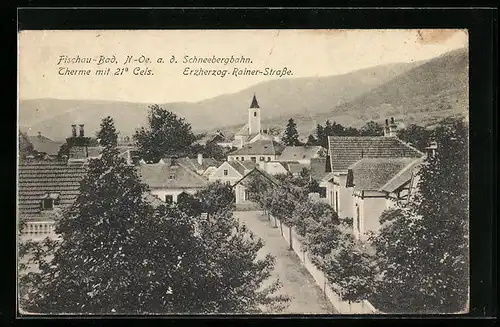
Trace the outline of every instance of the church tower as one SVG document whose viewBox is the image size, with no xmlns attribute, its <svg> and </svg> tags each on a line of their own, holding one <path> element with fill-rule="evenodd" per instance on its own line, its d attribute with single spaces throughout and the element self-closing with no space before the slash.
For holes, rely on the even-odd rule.
<svg viewBox="0 0 500 327">
<path fill-rule="evenodd" d="M 253 96 L 252 102 L 248 110 L 249 117 L 248 118 L 248 126 L 249 134 L 256 134 L 260 133 L 261 129 L 261 114 L 259 105 L 256 98 L 255 93 Z"/>
</svg>

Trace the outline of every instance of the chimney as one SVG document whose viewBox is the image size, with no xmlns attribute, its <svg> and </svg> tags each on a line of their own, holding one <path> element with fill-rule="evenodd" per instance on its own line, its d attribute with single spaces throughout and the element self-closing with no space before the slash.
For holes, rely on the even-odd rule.
<svg viewBox="0 0 500 327">
<path fill-rule="evenodd" d="M 397 126 L 395 122 L 394 117 L 391 117 L 391 123 L 389 127 L 389 136 L 392 137 L 396 137 L 397 135 Z"/>
<path fill-rule="evenodd" d="M 199 165 L 202 165 L 203 163 L 203 154 L 199 153 L 197 156 L 197 161 Z"/>
<path fill-rule="evenodd" d="M 387 118 L 385 121 L 385 125 L 388 126 L 389 126 L 389 121 Z"/>
<path fill-rule="evenodd" d="M 76 123 L 72 125 L 72 137 L 66 139 L 67 144 L 69 149 L 68 148 L 69 154 L 69 160 L 78 160 L 76 161 L 85 160 L 88 158 L 88 147 L 90 140 L 90 138 L 84 136 L 83 124 L 80 124 L 80 133 L 78 137 L 77 134 Z"/>
<path fill-rule="evenodd" d="M 38 132 L 38 137 L 41 138 L 41 132 Z"/>
</svg>

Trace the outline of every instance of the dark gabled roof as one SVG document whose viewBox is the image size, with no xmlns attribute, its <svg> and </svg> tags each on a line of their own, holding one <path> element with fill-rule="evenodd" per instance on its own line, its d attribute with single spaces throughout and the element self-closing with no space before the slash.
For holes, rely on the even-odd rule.
<svg viewBox="0 0 500 327">
<path fill-rule="evenodd" d="M 257 164 L 251 161 L 238 161 L 232 160 L 234 161 L 229 161 L 228 164 L 230 165 L 236 170 L 243 176 L 245 173 L 245 171 L 254 169 L 257 165 Z"/>
<path fill-rule="evenodd" d="M 34 150 L 41 153 L 45 153 L 49 155 L 54 156 L 58 154 L 60 148 L 63 143 L 64 142 L 57 142 L 50 139 L 42 135 L 38 135 L 36 136 L 28 136 L 28 138 L 30 142 L 33 146 Z"/>
<path fill-rule="evenodd" d="M 382 136 L 378 137 L 346 136 L 328 136 L 329 153 L 332 171 L 338 172 L 347 171 L 348 167 L 362 158 L 398 158 L 407 157 L 418 158 L 423 156 L 424 154 L 416 149 L 404 143 L 396 137 L 386 137 Z"/>
<path fill-rule="evenodd" d="M 284 161 L 286 162 L 279 162 L 289 173 L 293 174 L 297 174 L 302 172 L 303 170 L 308 168 L 308 166 L 297 162 Z"/>
<path fill-rule="evenodd" d="M 237 182 L 232 186 L 234 187 L 239 184 L 241 184 L 245 185 L 247 180 L 253 176 L 257 175 L 258 176 L 262 176 L 274 185 L 280 185 L 281 183 L 280 181 L 270 174 L 262 170 L 257 167 L 253 169 L 244 176 Z"/>
<path fill-rule="evenodd" d="M 279 155 L 283 150 L 284 146 L 277 142 L 273 140 L 263 139 L 265 140 L 259 140 L 245 145 L 241 148 L 236 150 L 229 154 L 234 156 L 241 155 Z"/>
<path fill-rule="evenodd" d="M 153 189 L 175 189 L 198 188 L 203 188 L 208 184 L 208 180 L 193 171 L 178 164 L 163 163 L 147 164 L 140 163 L 137 168 L 138 174 L 143 182 Z"/>
<path fill-rule="evenodd" d="M 371 190 L 373 191 L 378 190 L 411 163 L 418 159 L 413 158 L 364 158 L 349 167 L 349 171 L 352 171 L 352 173 L 354 188 L 360 190 Z"/>
<path fill-rule="evenodd" d="M 317 181 L 321 181 L 329 172 L 328 173 L 326 167 L 327 163 L 327 159 L 325 158 L 312 158 L 311 160 L 311 164 L 310 168 L 311 172 L 311 178 Z"/>
<path fill-rule="evenodd" d="M 307 160 L 316 157 L 318 153 L 322 148 L 321 146 L 286 146 L 283 151 L 279 158 L 279 161 L 288 161 Z"/>
<path fill-rule="evenodd" d="M 407 184 L 414 176 L 416 172 L 421 165 L 424 161 L 424 157 L 422 157 L 413 161 L 399 172 L 385 184 L 379 188 L 380 191 L 390 192 L 394 192 L 399 189 L 403 186 Z"/>
<path fill-rule="evenodd" d="M 65 162 L 56 161 L 58 162 L 33 162 L 21 163 L 18 168 L 18 211 L 21 218 L 26 219 L 43 219 L 44 216 L 40 209 L 41 198 L 48 194 L 58 193 L 60 204 L 62 206 L 68 206 L 72 204 L 79 192 L 80 181 L 84 176 L 86 172 L 85 166 L 80 165 L 69 165 Z"/>
<path fill-rule="evenodd" d="M 260 107 L 257 101 L 256 96 L 254 93 L 253 97 L 250 107 L 251 108 L 260 108 Z"/>
</svg>

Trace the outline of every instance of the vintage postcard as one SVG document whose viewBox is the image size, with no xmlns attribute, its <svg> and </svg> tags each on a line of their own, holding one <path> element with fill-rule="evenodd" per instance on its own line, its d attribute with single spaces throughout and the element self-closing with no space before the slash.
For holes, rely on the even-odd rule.
<svg viewBox="0 0 500 327">
<path fill-rule="evenodd" d="M 21 316 L 39 315 L 316 314 L 390 314 L 467 313 L 469 308 L 468 30 L 453 29 L 345 30 L 25 30 L 18 32 L 18 169 L 17 173 L 18 311 Z"/>
</svg>

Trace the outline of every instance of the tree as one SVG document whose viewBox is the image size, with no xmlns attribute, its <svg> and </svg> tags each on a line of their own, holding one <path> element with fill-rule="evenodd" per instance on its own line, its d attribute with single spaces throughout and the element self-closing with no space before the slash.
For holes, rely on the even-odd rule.
<svg viewBox="0 0 500 327">
<path fill-rule="evenodd" d="M 313 135 L 309 135 L 308 138 L 306 145 L 309 146 L 313 146 L 318 145 L 318 141 Z"/>
<path fill-rule="evenodd" d="M 331 252 L 324 257 L 323 264 L 323 268 L 328 280 L 337 294 L 344 300 L 351 302 L 356 302 L 361 300 L 370 299 L 373 295 L 375 290 L 373 277 L 375 276 L 376 266 L 375 261 L 373 257 L 370 253 L 369 244 L 358 242 L 354 237 L 352 230 L 352 219 L 341 220 L 341 224 L 337 225 L 339 233 L 335 235 L 338 239 L 337 245 L 331 249 Z"/>
<path fill-rule="evenodd" d="M 212 216 L 204 221 L 197 213 L 183 211 L 181 206 L 161 206 L 154 208 L 143 199 L 148 187 L 140 182 L 134 167 L 128 166 L 123 159 L 118 157 L 118 151 L 112 142 L 106 142 L 101 157 L 90 161 L 88 172 L 81 183 L 80 192 L 72 206 L 56 222 L 56 229 L 62 239 L 23 246 L 21 255 L 30 251 L 34 256 L 28 263 L 37 263 L 41 272 L 25 274 L 21 279 L 21 285 L 28 289 L 21 306 L 27 312 L 53 313 L 134 314 L 157 313 L 249 313 L 258 312 L 267 308 L 280 309 L 287 303 L 288 297 L 273 294 L 279 289 L 279 281 L 274 281 L 267 287 L 262 287 L 263 281 L 270 277 L 274 264 L 273 258 L 269 255 L 262 259 L 256 259 L 263 242 L 254 239 L 251 233 L 236 222 L 228 201 L 217 202 L 220 197 L 214 186 L 201 197 L 208 208 L 218 208 Z M 114 140 L 112 119 L 102 125 L 109 130 L 102 133 L 111 136 L 107 140 Z"/>
<path fill-rule="evenodd" d="M 302 145 L 300 141 L 299 140 L 299 135 L 297 131 L 296 124 L 292 118 L 291 117 L 288 121 L 284 134 L 283 141 L 286 146 L 295 146 Z"/>
<path fill-rule="evenodd" d="M 138 129 L 135 133 L 133 137 L 136 143 L 138 150 L 138 155 L 148 161 L 157 161 L 166 156 L 182 156 L 187 154 L 191 145 L 197 139 L 192 132 L 190 124 L 186 122 L 184 118 L 178 117 L 175 113 L 165 110 L 157 105 L 149 106 L 148 119 L 148 126 Z"/>
<path fill-rule="evenodd" d="M 427 130 L 425 127 L 419 126 L 415 124 L 411 124 L 406 128 L 398 130 L 397 134 L 400 139 L 410 144 L 419 150 L 424 152 L 426 147 L 430 145 L 429 144 L 431 139 L 432 131 Z"/>
<path fill-rule="evenodd" d="M 382 227 L 379 235 L 373 240 L 377 253 L 377 258 L 380 274 L 376 287 L 377 299 L 394 312 L 456 312 L 465 310 L 468 298 L 468 202 L 467 187 L 468 183 L 467 154 L 467 126 L 460 120 L 442 121 L 433 134 L 438 143 L 438 150 L 435 156 L 427 158 L 419 173 L 419 191 L 413 202 L 400 208 L 385 213 L 381 218 Z"/>
<path fill-rule="evenodd" d="M 322 262 L 323 258 L 330 253 L 332 249 L 338 245 L 339 239 L 339 234 L 338 226 L 340 222 L 337 214 L 333 208 L 327 204 L 323 203 L 315 203 L 310 212 L 310 216 L 307 217 L 305 223 L 307 226 L 305 244 L 306 247 L 313 257 L 313 261 L 320 269 L 324 269 Z"/>
<path fill-rule="evenodd" d="M 24 132 L 19 132 L 18 137 L 19 155 L 19 159 L 22 160 L 26 159 L 27 156 L 34 155 L 35 151 L 33 146 L 26 134 L 22 133 Z"/>
<path fill-rule="evenodd" d="M 384 130 L 382 126 L 376 122 L 374 121 L 368 121 L 360 130 L 360 135 L 363 136 L 380 136 L 384 135 Z"/>
<path fill-rule="evenodd" d="M 226 184 L 221 183 L 220 180 L 210 184 L 204 189 L 196 193 L 195 197 L 201 204 L 201 211 L 210 215 L 218 212 L 231 211 L 234 209 L 235 198 L 234 197 L 234 192 L 231 186 Z"/>
<path fill-rule="evenodd" d="M 100 124 L 100 129 L 96 135 L 100 145 L 104 147 L 116 147 L 118 143 L 118 135 L 115 128 L 113 119 L 109 116 L 105 117 Z"/>
</svg>

